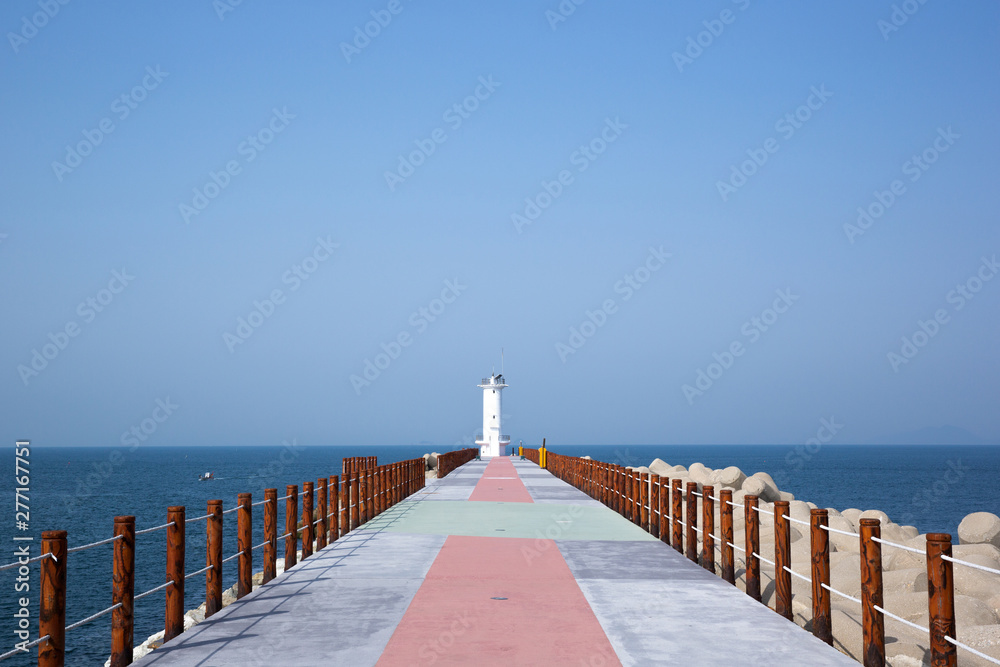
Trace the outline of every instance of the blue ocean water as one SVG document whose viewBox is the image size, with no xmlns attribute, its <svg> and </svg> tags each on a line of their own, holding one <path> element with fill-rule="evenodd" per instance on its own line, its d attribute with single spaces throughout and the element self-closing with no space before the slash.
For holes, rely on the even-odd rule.
<svg viewBox="0 0 1000 667">
<path fill-rule="evenodd" d="M 418 457 L 428 450 L 428 446 L 370 447 L 143 447 L 135 451 L 119 448 L 34 448 L 31 454 L 30 531 L 15 531 L 13 511 L 0 525 L 0 543 L 10 547 L 0 554 L 0 564 L 14 561 L 14 532 L 40 537 L 42 530 L 67 529 L 70 547 L 111 537 L 114 515 L 135 514 L 138 529 L 164 524 L 168 505 L 185 505 L 188 518 L 204 515 L 207 499 L 223 498 L 226 509 L 235 506 L 237 493 L 251 492 L 255 502 L 263 498 L 263 489 L 276 486 L 284 496 L 284 486 L 339 473 L 343 456 L 377 455 L 381 464 Z M 714 469 L 735 464 L 749 474 L 760 470 L 772 474 L 781 488 L 822 507 L 882 509 L 895 521 L 918 526 L 921 532 L 955 532 L 963 516 L 974 511 L 1000 512 L 1000 446 L 878 446 L 828 445 L 813 449 L 801 446 L 593 446 L 549 444 L 552 451 L 627 465 L 646 465 L 656 458 L 687 466 L 696 460 Z M 104 545 L 68 556 L 67 619 L 71 623 L 111 605 L 112 545 Z M 107 657 L 110 644 L 110 614 L 67 634 L 68 665 L 100 665 Z M 138 536 L 136 550 L 136 593 L 161 585 L 165 576 L 164 531 Z M 20 593 L 15 593 L 15 569 L 0 572 L 0 654 L 15 644 L 13 613 Z M 136 603 L 136 643 L 162 629 L 164 593 L 154 594 Z M 188 524 L 187 572 L 204 567 L 204 523 Z M 194 608 L 204 600 L 204 578 L 190 578 L 185 589 L 186 609 Z M 37 632 L 38 565 L 33 563 L 30 578 L 32 636 Z M 224 530 L 224 554 L 236 553 L 235 521 L 228 514 Z M 12 446 L 0 457 L 10 474 L 4 474 L 12 509 L 14 454 Z M 35 651 L 5 661 L 3 665 L 35 665 Z M 224 586 L 236 583 L 236 561 L 224 565 Z M 262 513 L 254 512 L 254 542 L 262 533 Z M 198 474 L 210 471 L 217 475 L 211 482 L 198 482 Z M 41 553 L 37 540 L 31 554 Z"/>
</svg>

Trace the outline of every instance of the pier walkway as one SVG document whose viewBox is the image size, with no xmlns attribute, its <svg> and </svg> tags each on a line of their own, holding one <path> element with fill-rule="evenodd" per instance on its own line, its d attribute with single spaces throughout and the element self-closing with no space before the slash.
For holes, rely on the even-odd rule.
<svg viewBox="0 0 1000 667">
<path fill-rule="evenodd" d="M 530 462 L 503 458 L 469 462 L 360 527 L 135 663 L 144 667 L 289 665 L 561 665 L 586 666 L 682 664 L 705 666 L 764 665 L 857 666 L 853 661 L 694 563 L 595 500 Z"/>
</svg>

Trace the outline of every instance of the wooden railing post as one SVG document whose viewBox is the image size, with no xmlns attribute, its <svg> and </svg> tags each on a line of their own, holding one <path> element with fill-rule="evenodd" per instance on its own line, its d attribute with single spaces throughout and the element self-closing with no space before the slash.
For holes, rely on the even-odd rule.
<svg viewBox="0 0 1000 667">
<path fill-rule="evenodd" d="M 703 567 L 713 573 L 715 572 L 714 515 L 714 502 L 713 498 L 714 490 L 713 486 L 709 485 L 702 488 L 702 548 L 701 563 Z"/>
<path fill-rule="evenodd" d="M 125 667 L 133 662 L 134 594 L 134 570 L 135 516 L 115 516 L 114 521 L 114 534 L 118 539 L 114 542 L 113 555 L 113 588 L 112 605 L 122 605 L 112 612 L 112 641 L 110 667 Z"/>
<path fill-rule="evenodd" d="M 239 493 L 237 501 L 238 506 L 237 517 L 237 539 L 239 556 L 237 560 L 238 565 L 237 600 L 251 592 L 252 588 L 252 501 L 250 493 Z"/>
<path fill-rule="evenodd" d="M 639 480 L 640 522 L 640 527 L 647 532 L 649 531 L 650 522 L 649 501 L 649 476 L 646 472 L 638 474 Z"/>
<path fill-rule="evenodd" d="M 863 647 L 862 653 L 864 667 L 884 667 L 885 661 L 884 616 L 875 606 L 883 607 L 882 569 L 881 564 L 881 545 L 871 538 L 880 536 L 880 520 L 873 518 L 861 518 L 859 522 L 860 538 Z"/>
<path fill-rule="evenodd" d="M 360 524 L 360 498 L 361 480 L 359 471 L 354 471 L 351 473 L 350 492 L 350 497 L 351 503 L 350 512 L 351 522 L 350 529 L 354 531 Z"/>
<path fill-rule="evenodd" d="M 318 522 L 316 531 L 316 550 L 318 551 L 325 547 L 327 543 L 328 528 L 327 525 L 327 494 L 328 482 L 327 478 L 319 478 L 317 482 L 316 497 L 316 508 L 318 516 Z"/>
<path fill-rule="evenodd" d="M 286 534 L 285 543 L 284 571 L 287 571 L 296 565 L 297 559 L 298 502 L 298 489 L 297 485 L 286 485 L 286 492 L 285 531 Z"/>
<path fill-rule="evenodd" d="M 312 481 L 303 482 L 302 515 L 302 546 L 301 548 L 303 561 L 312 555 L 314 542 L 313 507 L 313 501 L 314 485 Z"/>
<path fill-rule="evenodd" d="M 183 632 L 185 567 L 185 506 L 170 506 L 168 510 L 167 520 L 170 525 L 166 529 L 166 581 L 173 584 L 166 588 L 165 627 L 164 643 L 177 636 Z"/>
<path fill-rule="evenodd" d="M 264 532 L 265 544 L 263 552 L 263 564 L 262 585 L 276 578 L 277 539 L 278 535 L 277 528 L 277 488 L 267 488 L 264 493 L 265 497 L 264 512 Z"/>
<path fill-rule="evenodd" d="M 789 620 L 792 620 L 792 595 L 790 567 L 791 543 L 790 537 L 791 529 L 789 518 L 789 501 L 780 501 L 774 501 L 775 574 L 776 589 L 775 608 L 776 612 Z"/>
<path fill-rule="evenodd" d="M 633 523 L 641 527 L 642 523 L 641 492 L 641 474 L 638 470 L 634 469 L 631 471 L 632 501 L 632 511 Z"/>
<path fill-rule="evenodd" d="M 659 511 L 660 509 L 660 478 L 658 474 L 650 473 L 650 491 L 649 508 L 650 518 L 649 531 L 652 536 L 659 537 L 660 517 Z"/>
<path fill-rule="evenodd" d="M 340 506 L 340 493 L 339 476 L 334 475 L 329 478 L 329 500 L 328 521 L 329 533 L 328 544 L 335 541 L 339 538 Z"/>
<path fill-rule="evenodd" d="M 348 474 L 344 474 L 342 478 L 343 482 L 340 488 L 340 508 L 340 523 L 339 528 L 340 536 L 346 535 L 350 530 L 350 478 Z"/>
<path fill-rule="evenodd" d="M 810 509 L 811 570 L 812 590 L 812 621 L 813 635 L 832 646 L 833 642 L 831 615 L 831 597 L 828 589 L 830 582 L 830 562 L 829 533 L 824 527 L 828 526 L 828 509 Z"/>
<path fill-rule="evenodd" d="M 926 564 L 928 580 L 928 590 L 931 667 L 957 667 L 957 647 L 949 642 L 946 637 L 956 638 L 953 565 L 950 561 L 945 560 L 943 556 L 952 557 L 951 534 L 929 533 L 926 537 Z"/>
<path fill-rule="evenodd" d="M 721 550 L 721 577 L 730 584 L 735 584 L 735 567 L 733 541 L 734 534 L 733 517 L 732 489 L 721 489 L 720 494 Z"/>
<path fill-rule="evenodd" d="M 673 532 L 672 541 L 674 549 L 679 553 L 683 553 L 682 498 L 681 479 L 672 479 L 672 507 L 671 516 Z"/>
<path fill-rule="evenodd" d="M 754 495 L 747 495 L 744 499 L 744 503 L 746 567 L 745 571 L 746 593 L 755 600 L 761 601 L 760 574 L 760 561 L 755 554 L 759 554 L 759 517 L 756 509 L 758 505 L 758 497 Z"/>
<path fill-rule="evenodd" d="M 38 667 L 63 667 L 65 658 L 65 612 L 67 553 L 67 531 L 42 531 L 41 555 L 50 554 L 54 557 L 44 558 L 40 561 L 39 637 L 48 635 L 49 639 L 38 645 Z"/>
<path fill-rule="evenodd" d="M 206 566 L 212 566 L 206 572 L 206 619 L 217 612 L 222 608 L 222 571 L 223 549 L 222 539 L 223 533 L 223 501 L 219 499 L 207 501 L 207 512 L 210 516 L 206 519 Z"/>
<path fill-rule="evenodd" d="M 671 541 L 671 525 L 669 515 L 669 509 L 671 502 L 671 481 L 669 477 L 660 477 L 660 483 L 661 487 L 659 499 L 660 521 L 660 529 L 659 536 L 660 540 L 670 546 Z"/>
<path fill-rule="evenodd" d="M 697 482 L 688 482 L 686 496 L 686 522 L 687 526 L 686 537 L 686 555 L 688 559 L 696 563 L 698 562 L 697 537 L 698 510 L 697 503 L 697 497 L 693 494 L 697 493 Z"/>
</svg>

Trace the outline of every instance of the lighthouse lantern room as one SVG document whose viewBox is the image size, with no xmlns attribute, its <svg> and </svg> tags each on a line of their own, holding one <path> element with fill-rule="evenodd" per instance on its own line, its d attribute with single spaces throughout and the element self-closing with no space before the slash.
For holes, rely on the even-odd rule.
<svg viewBox="0 0 1000 667">
<path fill-rule="evenodd" d="M 479 387 L 483 389 L 483 429 L 481 434 L 477 437 L 476 444 L 480 449 L 481 458 L 488 458 L 496 456 L 503 456 L 509 454 L 510 436 L 502 433 L 501 422 L 502 398 L 502 390 L 508 386 L 501 373 L 492 375 L 488 378 L 483 378 Z"/>
</svg>

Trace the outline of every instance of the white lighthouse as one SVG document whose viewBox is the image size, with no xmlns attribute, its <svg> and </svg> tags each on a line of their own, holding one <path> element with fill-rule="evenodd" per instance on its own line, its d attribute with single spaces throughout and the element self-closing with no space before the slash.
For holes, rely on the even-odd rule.
<svg viewBox="0 0 1000 667">
<path fill-rule="evenodd" d="M 501 428 L 502 390 L 508 386 L 501 373 L 492 375 L 488 378 L 483 378 L 479 387 L 483 389 L 483 427 L 482 434 L 477 437 L 476 444 L 480 449 L 481 458 L 507 455 L 511 436 L 503 434 Z"/>
</svg>

